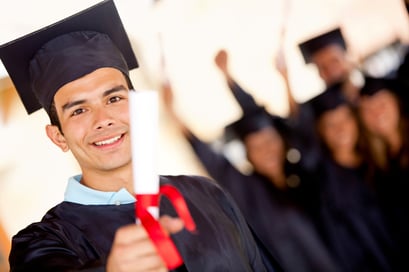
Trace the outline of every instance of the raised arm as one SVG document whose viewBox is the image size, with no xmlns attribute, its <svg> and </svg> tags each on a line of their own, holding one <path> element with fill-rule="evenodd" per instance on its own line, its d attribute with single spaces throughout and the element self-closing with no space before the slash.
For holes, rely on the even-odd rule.
<svg viewBox="0 0 409 272">
<path fill-rule="evenodd" d="M 238 84 L 233 78 L 228 68 L 228 54 L 226 50 L 222 49 L 215 55 L 215 63 L 222 73 L 225 78 L 227 84 L 229 88 L 235 99 L 241 108 L 244 114 L 251 112 L 261 107 L 256 103 L 255 99 Z"/>
<path fill-rule="evenodd" d="M 285 89 L 287 97 L 288 104 L 289 110 L 289 117 L 295 117 L 298 113 L 299 109 L 299 105 L 298 104 L 294 98 L 291 88 L 289 80 L 287 64 L 284 52 L 283 47 L 281 44 L 280 47 L 274 60 L 274 65 L 277 70 L 281 75 L 284 82 Z"/>
</svg>

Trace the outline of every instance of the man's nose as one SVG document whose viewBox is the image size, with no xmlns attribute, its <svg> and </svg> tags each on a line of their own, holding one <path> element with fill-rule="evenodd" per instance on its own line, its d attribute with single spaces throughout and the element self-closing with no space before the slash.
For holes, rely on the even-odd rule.
<svg viewBox="0 0 409 272">
<path fill-rule="evenodd" d="M 94 117 L 95 118 L 94 125 L 95 123 L 94 128 L 97 129 L 103 129 L 101 128 L 112 126 L 114 123 L 113 119 L 106 110 L 102 109 L 98 110 L 97 110 L 93 113 L 95 114 Z"/>
</svg>

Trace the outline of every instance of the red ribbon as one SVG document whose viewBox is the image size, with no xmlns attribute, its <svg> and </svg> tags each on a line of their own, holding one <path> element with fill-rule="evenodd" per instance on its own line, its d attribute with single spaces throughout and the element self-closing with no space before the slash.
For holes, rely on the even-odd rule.
<svg viewBox="0 0 409 272">
<path fill-rule="evenodd" d="M 161 185 L 158 195 L 136 195 L 137 202 L 135 203 L 136 209 L 135 208 L 136 216 L 140 219 L 141 223 L 147 231 L 149 236 L 153 242 L 159 253 L 169 269 L 174 269 L 183 264 L 183 260 L 168 233 L 163 229 L 159 223 L 148 211 L 148 207 L 159 207 L 159 197 L 162 195 L 166 196 L 171 202 L 179 216 L 184 222 L 186 229 L 193 232 L 196 228 L 194 221 L 191 216 L 184 198 L 176 188 L 170 185 Z"/>
</svg>

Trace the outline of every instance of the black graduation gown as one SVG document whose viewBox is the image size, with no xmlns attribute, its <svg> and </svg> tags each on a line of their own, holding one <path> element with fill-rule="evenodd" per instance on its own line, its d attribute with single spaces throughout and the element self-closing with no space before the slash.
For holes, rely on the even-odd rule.
<svg viewBox="0 0 409 272">
<path fill-rule="evenodd" d="M 67 202 L 62 202 L 46 213 L 41 222 L 31 224 L 13 237 L 11 253 L 9 259 L 12 271 L 103 271 L 112 244 L 115 231 L 121 226 L 135 223 L 134 204 L 117 205 L 83 205 Z M 264 264 L 256 243 L 245 221 L 230 197 L 223 192 L 216 184 L 206 178 L 197 176 L 161 176 L 161 184 L 173 184 L 184 196 L 197 226 L 197 233 L 191 233 L 185 229 L 172 237 L 183 258 L 187 271 L 266 271 Z M 176 215 L 173 207 L 166 198 L 162 198 L 160 205 L 161 214 Z"/>
<path fill-rule="evenodd" d="M 289 272 L 295 271 L 300 272 L 315 271 L 338 271 L 335 265 L 315 230 L 313 222 L 301 208 L 286 194 L 275 189 L 270 182 L 258 174 L 244 175 L 231 164 L 226 157 L 212 150 L 210 146 L 192 135 L 188 139 L 197 156 L 208 172 L 226 191 L 230 193 L 238 205 L 247 221 L 253 230 L 273 256 L 277 258 L 284 271 Z"/>
<path fill-rule="evenodd" d="M 375 187 L 378 199 L 380 200 L 380 204 L 387 220 L 387 224 L 394 242 L 395 249 L 393 252 L 394 271 L 409 271 L 409 263 L 407 259 L 407 252 L 409 252 L 409 168 L 405 168 L 400 166 L 398 158 L 391 158 L 389 161 L 389 171 L 380 171 L 377 175 L 375 181 Z"/>
<path fill-rule="evenodd" d="M 346 168 L 339 165 L 330 159 L 326 159 L 325 166 L 326 174 L 322 189 L 321 220 L 322 233 L 326 240 L 331 251 L 338 261 L 343 270 L 348 272 L 381 271 L 391 271 L 391 261 L 390 257 L 392 246 L 391 238 L 387 231 L 386 222 L 374 193 L 367 184 L 364 183 L 365 167 L 351 168 Z"/>
</svg>

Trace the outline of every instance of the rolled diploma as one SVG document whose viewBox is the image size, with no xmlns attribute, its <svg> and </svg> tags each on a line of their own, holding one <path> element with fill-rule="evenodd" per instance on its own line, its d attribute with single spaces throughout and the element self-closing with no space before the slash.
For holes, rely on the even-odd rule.
<svg viewBox="0 0 409 272">
<path fill-rule="evenodd" d="M 137 195 L 157 195 L 159 192 L 159 176 L 157 172 L 157 149 L 159 126 L 158 94 L 154 91 L 147 90 L 129 91 L 129 104 L 130 120 L 131 142 L 134 190 Z M 155 219 L 159 217 L 159 208 L 151 206 L 147 209 Z"/>
</svg>

